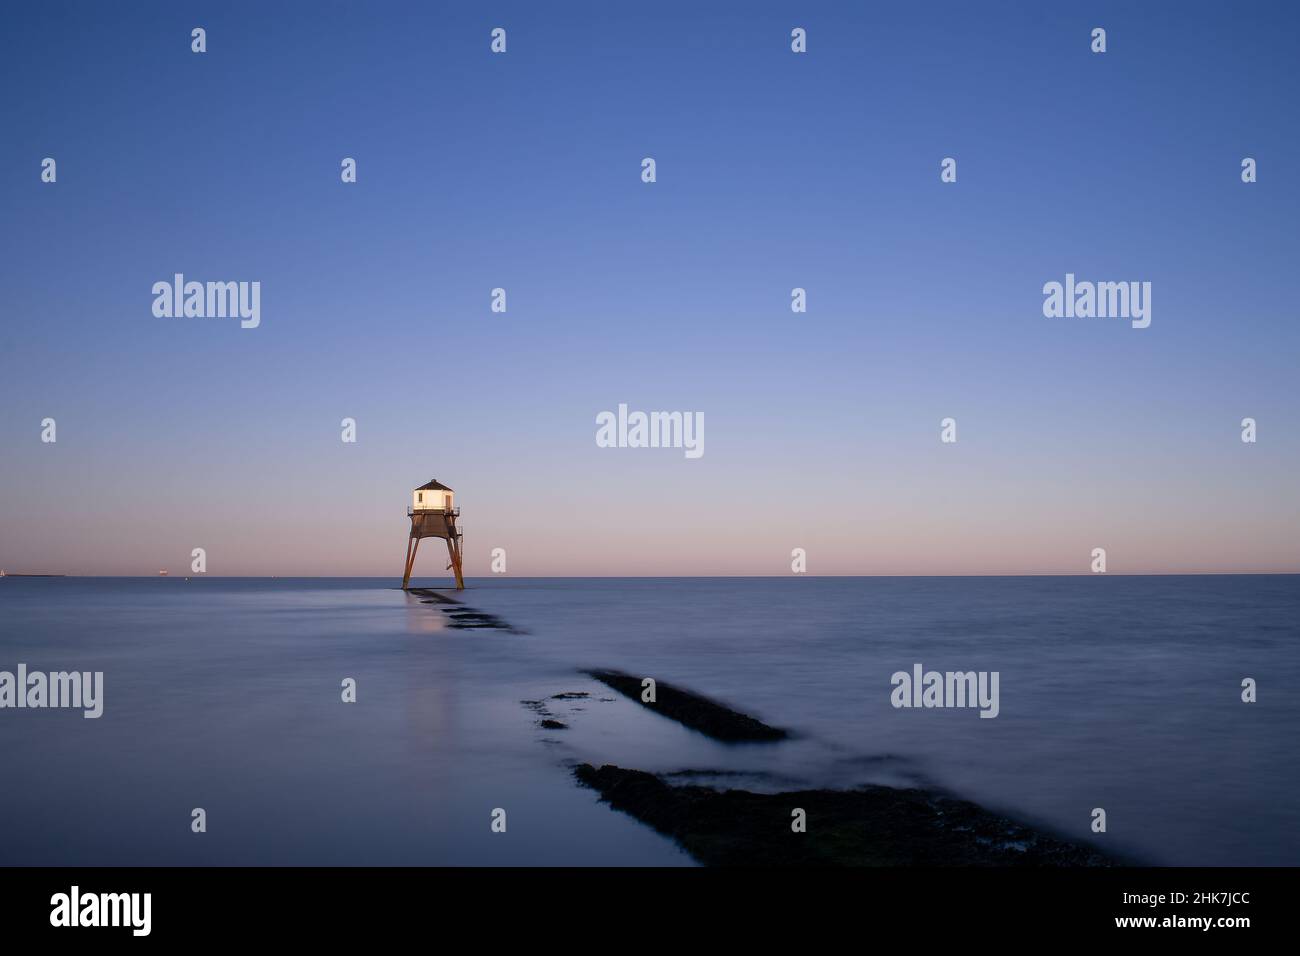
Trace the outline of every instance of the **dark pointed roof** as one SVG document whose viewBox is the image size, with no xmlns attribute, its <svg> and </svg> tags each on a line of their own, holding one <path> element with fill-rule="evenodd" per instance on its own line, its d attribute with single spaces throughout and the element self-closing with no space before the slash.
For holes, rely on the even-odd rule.
<svg viewBox="0 0 1300 956">
<path fill-rule="evenodd" d="M 432 479 L 427 483 L 414 490 L 432 490 L 450 491 L 454 490 L 440 483 L 436 479 Z"/>
</svg>

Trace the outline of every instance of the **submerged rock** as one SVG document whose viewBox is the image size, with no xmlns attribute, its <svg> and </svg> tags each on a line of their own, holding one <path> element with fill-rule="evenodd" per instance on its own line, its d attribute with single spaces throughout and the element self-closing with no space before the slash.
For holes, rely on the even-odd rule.
<svg viewBox="0 0 1300 956">
<path fill-rule="evenodd" d="M 748 715 L 736 711 L 700 695 L 656 680 L 656 701 L 648 704 L 642 701 L 642 678 L 613 671 L 598 670 L 587 672 L 590 676 L 648 708 L 715 739 L 728 743 L 777 741 L 788 737 L 787 730 L 772 727 Z"/>
<path fill-rule="evenodd" d="M 460 603 L 460 601 L 428 588 L 410 588 L 408 592 L 421 598 L 420 603 L 441 605 L 438 609 L 448 616 L 448 626 L 453 629 L 495 629 L 517 634 L 526 633 L 513 627 L 507 622 L 493 614 L 477 611 Z"/>
<path fill-rule="evenodd" d="M 771 794 L 715 789 L 694 785 L 672 786 L 650 773 L 608 765 L 581 764 L 572 771 L 579 782 L 598 791 L 607 803 L 671 837 L 700 862 L 707 865 L 816 866 L 1109 866 L 1117 862 L 1086 846 L 1060 840 L 990 812 L 972 803 L 925 790 L 868 786 L 852 790 L 808 790 Z M 806 813 L 806 832 L 793 832 L 794 810 Z"/>
</svg>

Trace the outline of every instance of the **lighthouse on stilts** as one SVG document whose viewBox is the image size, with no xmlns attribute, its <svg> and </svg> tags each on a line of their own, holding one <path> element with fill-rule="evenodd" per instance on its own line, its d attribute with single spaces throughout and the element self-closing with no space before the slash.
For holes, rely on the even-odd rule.
<svg viewBox="0 0 1300 956">
<path fill-rule="evenodd" d="M 454 572 L 457 590 L 464 590 L 462 567 L 462 534 L 455 524 L 460 510 L 453 505 L 453 490 L 434 479 L 413 490 L 413 502 L 408 512 L 411 523 L 402 589 L 408 588 L 420 539 L 432 537 L 446 540 L 450 561 L 447 569 Z"/>
</svg>

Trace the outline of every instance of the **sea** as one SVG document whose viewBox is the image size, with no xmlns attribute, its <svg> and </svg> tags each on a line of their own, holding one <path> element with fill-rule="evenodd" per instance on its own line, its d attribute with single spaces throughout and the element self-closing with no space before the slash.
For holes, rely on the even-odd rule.
<svg viewBox="0 0 1300 956">
<path fill-rule="evenodd" d="M 103 716 L 89 720 L 78 709 L 0 708 L 0 865 L 694 865 L 674 842 L 604 803 L 572 777 L 575 764 L 609 764 L 659 773 L 672 782 L 772 791 L 878 784 L 936 789 L 1135 862 L 1157 865 L 1300 865 L 1297 787 L 1300 782 L 1300 575 L 471 579 L 456 599 L 508 622 L 509 629 L 455 629 L 442 606 L 396 588 L 393 579 L 0 578 L 0 670 L 103 672 Z M 792 733 L 779 743 L 722 744 L 669 720 L 587 676 L 592 669 L 613 669 L 697 692 Z M 998 716 L 967 707 L 896 708 L 892 676 L 915 668 L 999 673 Z M 1105 811 L 1105 832 L 1093 831 L 1098 808 Z M 1253 682 L 1255 700 L 1243 701 L 1243 681 Z"/>
</svg>

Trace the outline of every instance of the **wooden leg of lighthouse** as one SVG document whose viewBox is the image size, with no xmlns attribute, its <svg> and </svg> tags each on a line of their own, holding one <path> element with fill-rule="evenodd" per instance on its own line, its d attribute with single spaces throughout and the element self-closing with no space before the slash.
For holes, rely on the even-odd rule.
<svg viewBox="0 0 1300 956">
<path fill-rule="evenodd" d="M 414 546 L 411 557 L 411 571 L 413 572 L 420 544 L 421 538 L 416 537 L 414 541 Z"/>
<path fill-rule="evenodd" d="M 461 557 L 458 538 L 452 537 L 447 537 L 447 542 L 452 569 L 455 577 L 457 590 L 464 590 L 464 586 Z"/>
<path fill-rule="evenodd" d="M 412 537 L 408 539 L 408 546 L 403 578 L 402 585 L 402 589 L 407 590 L 413 565 L 413 545 L 416 539 Z"/>
</svg>

